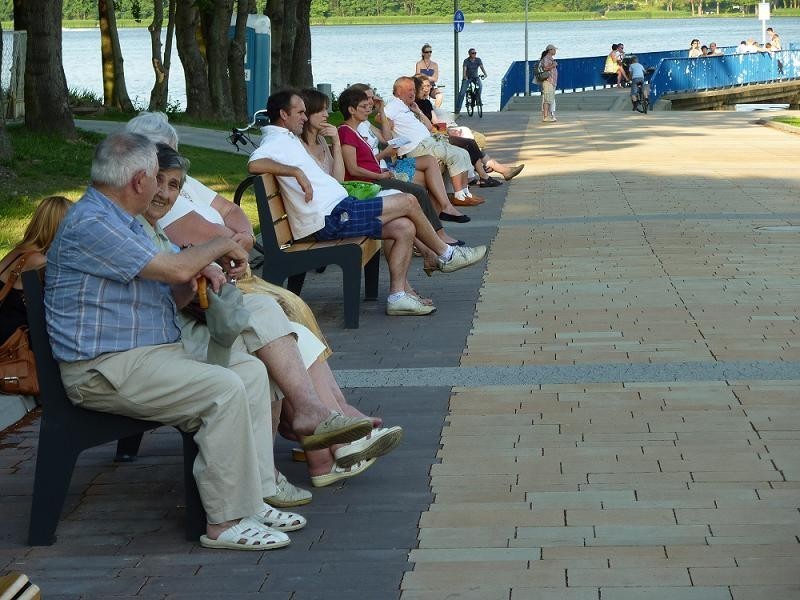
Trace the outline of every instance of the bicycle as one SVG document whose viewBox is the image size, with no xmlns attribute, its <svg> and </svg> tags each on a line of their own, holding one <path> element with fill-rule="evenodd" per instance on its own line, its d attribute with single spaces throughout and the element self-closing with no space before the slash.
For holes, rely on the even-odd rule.
<svg viewBox="0 0 800 600">
<path fill-rule="evenodd" d="M 473 116 L 475 110 L 477 107 L 478 115 L 481 119 L 483 112 L 481 94 L 480 90 L 474 78 L 469 81 L 467 90 L 465 95 L 466 109 L 468 116 Z M 480 79 L 485 79 L 485 75 L 480 75 Z"/>
<path fill-rule="evenodd" d="M 269 124 L 269 120 L 265 108 L 255 112 L 253 116 L 253 120 L 243 128 L 232 128 L 232 132 L 227 139 L 238 151 L 242 148 L 246 148 L 249 144 L 253 150 L 259 146 L 253 141 L 249 134 L 252 129 L 265 126 Z M 252 150 L 245 149 L 251 153 Z"/>
<path fill-rule="evenodd" d="M 637 91 L 634 102 L 633 109 L 643 114 L 647 114 L 649 105 L 649 84 L 645 81 L 640 82 L 636 81 Z"/>
</svg>

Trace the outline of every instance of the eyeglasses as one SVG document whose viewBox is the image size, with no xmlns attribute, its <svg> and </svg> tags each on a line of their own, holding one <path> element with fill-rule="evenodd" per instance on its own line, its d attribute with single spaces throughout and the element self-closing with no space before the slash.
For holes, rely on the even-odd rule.
<svg viewBox="0 0 800 600">
<path fill-rule="evenodd" d="M 431 54 L 432 52 L 432 50 L 426 50 L 421 53 L 425 54 Z"/>
<path fill-rule="evenodd" d="M 476 55 L 476 52 L 470 52 L 467 54 L 472 55 Z"/>
</svg>

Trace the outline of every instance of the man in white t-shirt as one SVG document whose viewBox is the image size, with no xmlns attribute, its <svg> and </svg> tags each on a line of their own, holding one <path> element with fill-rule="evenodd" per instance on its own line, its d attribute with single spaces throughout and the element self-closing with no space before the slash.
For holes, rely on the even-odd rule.
<svg viewBox="0 0 800 600">
<path fill-rule="evenodd" d="M 427 155 L 432 155 L 445 164 L 452 180 L 455 199 L 462 201 L 473 196 L 468 189 L 468 171 L 472 165 L 468 152 L 432 136 L 429 130 L 432 126 L 415 102 L 416 92 L 413 78 L 401 77 L 395 81 L 393 89 L 394 98 L 385 106 L 384 115 L 390 120 L 395 137 L 408 139 L 407 143 L 397 148 L 398 155 L 416 157 Z"/>
<path fill-rule="evenodd" d="M 307 118 L 303 99 L 294 90 L 284 90 L 270 96 L 267 103 L 267 112 L 271 125 L 264 128 L 261 144 L 251 156 L 248 168 L 251 174 L 271 173 L 276 176 L 281 189 L 292 233 L 296 239 L 313 235 L 318 241 L 363 236 L 393 241 L 385 252 L 390 274 L 390 290 L 386 311 L 389 315 L 425 315 L 433 312 L 435 307 L 423 303 L 408 284 L 407 277 L 414 244 L 426 255 L 426 271 L 451 272 L 479 262 L 486 253 L 485 245 L 474 248 L 464 246 L 453 248 L 439 238 L 424 215 L 416 199 L 408 194 L 397 194 L 360 200 L 350 197 L 343 186 L 323 170 L 305 148 L 299 137 Z"/>
</svg>

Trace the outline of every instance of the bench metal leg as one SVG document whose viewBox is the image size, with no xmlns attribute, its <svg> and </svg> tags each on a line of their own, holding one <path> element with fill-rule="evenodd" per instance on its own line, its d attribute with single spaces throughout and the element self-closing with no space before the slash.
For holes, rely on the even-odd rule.
<svg viewBox="0 0 800 600">
<path fill-rule="evenodd" d="M 374 256 L 370 259 L 364 267 L 364 272 L 365 290 L 364 299 L 368 301 L 373 301 L 377 300 L 378 294 L 378 290 L 380 263 L 380 252 L 376 252 Z"/>
<path fill-rule="evenodd" d="M 290 291 L 299 296 L 302 290 L 302 289 L 306 275 L 306 271 L 298 274 L 292 275 L 288 277 L 287 288 Z"/>
<path fill-rule="evenodd" d="M 32 546 L 44 546 L 53 544 L 56 538 L 55 533 L 61 514 L 71 478 L 80 450 L 72 446 L 66 436 L 51 435 L 40 437 L 36 462 L 34 485 L 29 526 L 28 544 Z"/>
<path fill-rule="evenodd" d="M 345 328 L 352 329 L 359 327 L 359 317 L 361 286 L 361 273 L 360 262 L 349 262 L 341 265 L 343 277 L 344 311 Z"/>
<path fill-rule="evenodd" d="M 143 439 L 143 433 L 139 433 L 128 437 L 122 438 L 117 442 L 117 447 L 114 462 L 131 462 L 135 460 L 138 454 L 142 439 Z"/>
<path fill-rule="evenodd" d="M 198 453 L 198 448 L 194 438 L 194 434 L 181 431 L 183 442 L 184 464 L 184 478 L 186 509 L 185 522 L 185 532 L 187 541 L 196 541 L 206 532 L 206 516 L 193 472 L 193 466 Z"/>
</svg>

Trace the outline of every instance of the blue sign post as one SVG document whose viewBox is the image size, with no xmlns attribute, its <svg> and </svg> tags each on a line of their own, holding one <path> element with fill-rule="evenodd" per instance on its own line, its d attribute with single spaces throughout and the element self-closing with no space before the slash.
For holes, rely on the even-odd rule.
<svg viewBox="0 0 800 600">
<path fill-rule="evenodd" d="M 453 20 L 454 31 L 458 33 L 462 32 L 464 30 L 465 22 L 465 18 L 464 13 L 460 10 L 455 10 Z"/>
<path fill-rule="evenodd" d="M 458 39 L 459 33 L 464 30 L 465 22 L 465 18 L 464 14 L 459 8 L 459 0 L 454 0 L 454 14 L 453 18 L 454 40 L 454 95 L 454 112 L 457 112 L 457 100 L 460 80 L 459 57 L 459 48 Z"/>
</svg>

